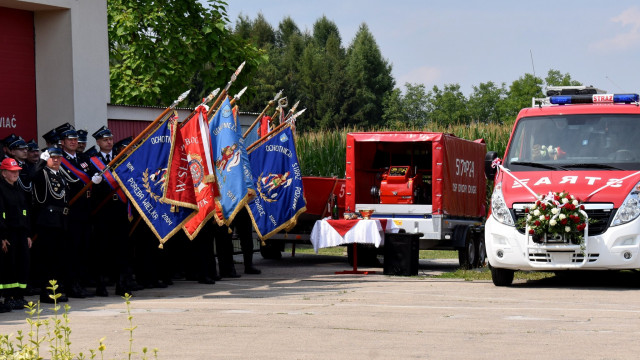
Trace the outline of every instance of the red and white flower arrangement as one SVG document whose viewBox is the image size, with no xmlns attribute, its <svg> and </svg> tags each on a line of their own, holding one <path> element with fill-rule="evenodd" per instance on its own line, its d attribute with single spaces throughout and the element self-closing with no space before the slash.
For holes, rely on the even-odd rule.
<svg viewBox="0 0 640 360">
<path fill-rule="evenodd" d="M 562 192 L 550 192 L 546 195 L 540 195 L 537 200 L 531 207 L 525 208 L 526 217 L 522 218 L 519 225 L 528 228 L 528 235 L 532 236 L 533 241 L 540 243 L 544 242 L 545 234 L 548 238 L 565 239 L 575 244 L 581 244 L 583 239 L 584 231 L 589 220 L 584 211 L 584 206 L 579 199 L 565 191 Z"/>
</svg>

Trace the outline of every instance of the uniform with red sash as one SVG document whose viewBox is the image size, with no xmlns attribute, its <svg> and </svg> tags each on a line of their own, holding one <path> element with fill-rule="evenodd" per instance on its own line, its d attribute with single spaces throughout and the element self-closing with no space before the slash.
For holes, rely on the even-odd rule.
<svg viewBox="0 0 640 360">
<path fill-rule="evenodd" d="M 90 248 L 91 225 L 89 221 L 91 210 L 91 205 L 90 201 L 92 190 L 90 189 L 69 206 L 68 224 L 69 228 L 69 245 L 67 249 L 72 260 L 68 263 L 68 274 L 67 295 L 71 297 L 87 297 L 86 290 L 81 286 L 81 282 L 88 281 L 89 265 L 95 261 L 95 255 L 91 255 Z M 74 157 L 63 151 L 60 170 L 69 187 L 68 199 L 72 199 L 77 194 L 82 191 L 86 184 L 91 184 L 91 176 L 98 172 L 85 156 L 79 153 Z"/>
</svg>

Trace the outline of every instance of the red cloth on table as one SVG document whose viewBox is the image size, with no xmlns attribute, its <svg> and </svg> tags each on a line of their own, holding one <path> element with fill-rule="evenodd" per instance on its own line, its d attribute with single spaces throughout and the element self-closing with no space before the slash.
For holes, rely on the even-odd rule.
<svg viewBox="0 0 640 360">
<path fill-rule="evenodd" d="M 342 237 L 358 223 L 361 219 L 354 219 L 352 220 L 327 220 L 327 223 L 337 231 Z M 379 220 L 383 231 L 386 229 L 387 219 L 376 219 Z"/>
</svg>

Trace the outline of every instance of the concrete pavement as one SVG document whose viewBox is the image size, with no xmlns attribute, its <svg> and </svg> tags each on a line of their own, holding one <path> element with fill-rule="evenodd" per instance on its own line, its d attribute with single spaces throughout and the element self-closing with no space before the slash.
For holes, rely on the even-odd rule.
<svg viewBox="0 0 640 360">
<path fill-rule="evenodd" d="M 160 359 L 405 359 L 409 358 L 432 359 L 637 359 L 640 349 L 640 305 L 637 282 L 630 283 L 635 276 L 620 278 L 610 286 L 607 280 L 596 283 L 545 281 L 515 283 L 513 287 L 496 287 L 489 281 L 467 281 L 429 278 L 425 276 L 455 270 L 457 261 L 448 260 L 422 261 L 419 277 L 383 276 L 381 268 L 366 268 L 380 273 L 368 275 L 334 275 L 335 271 L 350 269 L 345 257 L 336 257 L 298 254 L 293 258 L 285 254 L 282 260 L 264 260 L 256 255 L 256 266 L 263 270 L 263 275 L 244 275 L 238 279 L 218 281 L 214 286 L 179 280 L 167 289 L 151 289 L 138 292 L 132 301 L 134 350 L 139 352 L 143 347 L 158 348 Z M 99 338 L 106 337 L 105 358 L 127 358 L 129 332 L 124 330 L 128 325 L 124 302 L 116 296 L 106 298 L 70 299 L 71 339 L 74 353 L 97 347 Z M 28 329 L 22 313 L 15 311 L 0 315 L 0 333 L 5 334 Z"/>
</svg>

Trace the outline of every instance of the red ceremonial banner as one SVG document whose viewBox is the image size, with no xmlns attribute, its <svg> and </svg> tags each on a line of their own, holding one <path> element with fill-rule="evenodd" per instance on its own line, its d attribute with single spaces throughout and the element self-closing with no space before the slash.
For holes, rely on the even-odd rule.
<svg viewBox="0 0 640 360">
<path fill-rule="evenodd" d="M 212 162 L 207 121 L 207 111 L 204 106 L 200 106 L 196 110 L 195 114 L 180 128 L 180 132 L 184 141 L 184 148 L 183 155 L 187 160 L 188 164 L 188 168 L 192 177 L 193 189 L 195 193 L 199 211 L 196 215 L 187 222 L 183 227 L 184 231 L 190 239 L 195 238 L 200 230 L 211 217 L 215 217 L 217 222 L 221 224 L 222 218 L 215 213 L 216 203 L 215 199 L 219 196 L 218 186 L 216 185 Z"/>
<path fill-rule="evenodd" d="M 169 120 L 171 123 L 171 149 L 166 170 L 167 173 L 166 182 L 162 197 L 163 201 L 169 204 L 190 208 L 197 209 L 197 201 L 193 190 L 193 184 L 192 179 L 189 173 L 187 156 L 184 152 L 185 145 L 177 123 L 177 113 Z"/>
</svg>

